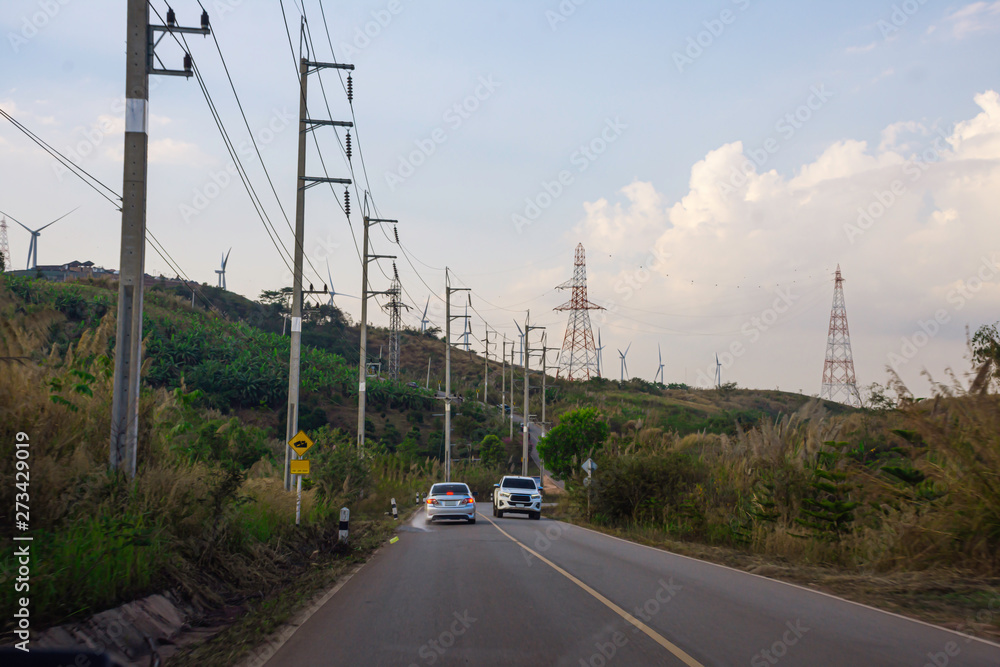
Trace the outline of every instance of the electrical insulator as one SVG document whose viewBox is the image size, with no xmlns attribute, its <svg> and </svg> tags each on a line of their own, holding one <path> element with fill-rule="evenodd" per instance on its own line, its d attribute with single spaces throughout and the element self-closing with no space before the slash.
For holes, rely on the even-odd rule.
<svg viewBox="0 0 1000 667">
<path fill-rule="evenodd" d="M 346 155 L 348 160 L 350 160 L 352 156 L 352 141 L 350 132 L 348 131 L 346 135 Z"/>
<path fill-rule="evenodd" d="M 309 285 L 309 290 L 310 292 L 314 291 L 313 285 L 311 282 Z"/>
<path fill-rule="evenodd" d="M 169 26 L 176 26 L 176 15 L 173 9 L 169 5 L 166 17 L 168 27 Z"/>
<path fill-rule="evenodd" d="M 202 29 L 209 29 L 210 25 L 208 11 L 204 9 L 201 18 L 201 25 Z"/>
<path fill-rule="evenodd" d="M 345 213 L 348 217 L 350 214 L 350 199 L 349 190 L 345 187 L 344 198 L 344 205 Z"/>
<path fill-rule="evenodd" d="M 352 78 L 351 74 L 348 74 L 347 81 L 347 98 L 349 102 L 353 102 L 353 85 Z"/>
<path fill-rule="evenodd" d="M 189 73 L 192 72 L 193 64 L 192 59 L 190 55 L 186 53 L 183 60 L 183 65 L 185 72 Z"/>
<path fill-rule="evenodd" d="M 398 229 L 398 228 L 394 226 L 393 228 L 395 241 L 397 245 L 399 244 Z"/>
</svg>

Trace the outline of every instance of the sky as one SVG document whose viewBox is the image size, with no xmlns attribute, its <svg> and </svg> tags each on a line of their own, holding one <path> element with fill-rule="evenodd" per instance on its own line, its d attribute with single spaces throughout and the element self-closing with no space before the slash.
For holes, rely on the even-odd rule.
<svg viewBox="0 0 1000 667">
<path fill-rule="evenodd" d="M 292 283 L 282 248 L 291 249 L 295 206 L 300 19 L 304 5 L 310 59 L 352 63 L 354 128 L 351 163 L 342 152 L 343 131 L 319 126 L 309 138 L 306 175 L 353 179 L 350 222 L 342 210 L 343 186 L 318 185 L 306 191 L 306 283 L 327 283 L 327 263 L 337 292 L 360 294 L 361 194 L 370 192 L 371 216 L 398 219 L 398 246 L 391 225 L 372 226 L 372 252 L 395 256 L 411 326 L 418 326 L 427 300 L 429 321 L 443 328 L 445 266 L 454 285 L 471 287 L 471 326 L 479 348 L 487 325 L 500 336 L 517 337 L 514 319 L 546 327 L 547 346 L 561 346 L 568 314 L 552 310 L 570 297 L 556 286 L 571 278 L 576 244 L 586 248 L 589 298 L 606 309 L 591 311 L 606 376 L 619 377 L 624 349 L 629 376 L 654 379 L 661 354 L 665 381 L 709 386 L 719 354 L 723 381 L 746 387 L 820 393 L 836 267 L 841 266 L 858 385 L 885 383 L 891 366 L 917 396 L 969 368 L 965 331 L 1000 320 L 1000 65 L 996 59 L 1000 1 L 814 2 L 727 0 L 700 3 L 578 0 L 448 2 L 283 0 L 277 1 L 204 0 L 242 112 L 212 37 L 188 35 L 190 51 L 275 234 L 273 242 L 239 177 L 196 79 L 151 76 L 147 225 L 189 278 L 214 285 L 222 254 L 230 249 L 227 288 L 250 297 Z M 0 6 L 0 107 L 116 192 L 121 192 L 124 124 L 125 3 L 102 0 L 5 0 Z M 121 214 L 0 118 L 0 208 L 33 229 L 80 207 L 41 234 L 39 264 L 56 264 L 78 259 L 117 269 Z M 340 71 L 309 76 L 309 116 L 352 120 Z M 11 223 L 10 249 L 17 268 L 24 266 L 30 235 Z M 183 51 L 168 36 L 155 49 L 164 67 L 180 69 Z M 179 24 L 197 26 L 201 11 L 195 0 L 174 0 Z M 386 290 L 393 260 L 372 263 L 371 290 Z M 173 276 L 178 272 L 149 248 L 146 273 Z M 360 302 L 342 295 L 336 303 L 357 321 Z M 370 302 L 369 321 L 384 326 L 389 317 Z M 466 293 L 455 295 L 457 314 L 464 314 Z M 150 5 L 165 16 L 165 2 Z"/>
</svg>

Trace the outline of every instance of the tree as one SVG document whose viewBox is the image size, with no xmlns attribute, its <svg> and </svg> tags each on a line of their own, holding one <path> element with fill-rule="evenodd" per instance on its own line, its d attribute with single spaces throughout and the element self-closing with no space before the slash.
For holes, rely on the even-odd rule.
<svg viewBox="0 0 1000 667">
<path fill-rule="evenodd" d="M 601 417 L 600 413 L 595 408 L 581 408 L 566 413 L 561 417 L 558 425 L 539 441 L 538 451 L 546 466 L 558 479 L 564 479 L 572 474 L 581 457 L 593 448 L 602 447 L 609 434 L 609 426 Z"/>
<path fill-rule="evenodd" d="M 505 448 L 502 441 L 495 435 L 490 434 L 483 439 L 480 445 L 480 454 L 483 466 L 489 468 L 493 468 L 501 466 L 506 458 L 505 453 Z"/>
<path fill-rule="evenodd" d="M 1 273 L 5 272 L 6 268 L 5 267 L 5 258 L 4 253 L 0 253 L 0 273 Z"/>
<path fill-rule="evenodd" d="M 1000 332 L 998 332 L 998 323 L 981 326 L 972 337 L 970 343 L 972 350 L 973 361 L 979 365 L 992 362 L 994 374 L 1000 377 Z"/>
</svg>

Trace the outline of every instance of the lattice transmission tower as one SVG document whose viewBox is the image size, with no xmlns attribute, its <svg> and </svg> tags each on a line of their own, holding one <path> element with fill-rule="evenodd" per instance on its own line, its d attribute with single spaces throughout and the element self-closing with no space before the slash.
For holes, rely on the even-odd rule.
<svg viewBox="0 0 1000 667">
<path fill-rule="evenodd" d="M 588 300 L 585 253 L 582 243 L 576 246 L 573 278 L 557 287 L 557 289 L 571 289 L 571 300 L 553 310 L 570 311 L 567 327 L 561 351 L 557 377 L 562 376 L 571 380 L 588 380 L 599 375 L 598 358 L 588 310 L 604 309 Z"/>
<path fill-rule="evenodd" d="M 3 258 L 6 269 L 11 271 L 12 265 L 8 239 L 8 228 L 5 216 L 0 219 L 0 254 Z"/>
<path fill-rule="evenodd" d="M 411 308 L 400 300 L 401 287 L 397 269 L 394 261 L 393 266 L 394 277 L 387 292 L 388 300 L 382 307 L 390 315 L 390 326 L 388 372 L 388 377 L 394 381 L 399 381 L 400 355 L 401 310 Z"/>
<path fill-rule="evenodd" d="M 844 281 L 838 264 L 835 275 L 835 285 L 822 383 L 821 398 L 861 408 L 861 399 L 857 388 L 843 288 Z"/>
</svg>

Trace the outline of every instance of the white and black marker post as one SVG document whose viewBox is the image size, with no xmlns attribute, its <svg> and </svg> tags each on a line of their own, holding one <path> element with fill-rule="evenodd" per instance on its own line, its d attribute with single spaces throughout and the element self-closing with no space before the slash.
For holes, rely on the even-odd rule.
<svg viewBox="0 0 1000 667">
<path fill-rule="evenodd" d="M 421 502 L 420 493 L 419 491 L 415 493 L 415 504 L 420 506 Z"/>
<path fill-rule="evenodd" d="M 349 534 L 349 520 L 350 512 L 348 508 L 344 507 L 340 509 L 339 532 L 338 542 L 347 543 Z"/>
<path fill-rule="evenodd" d="M 391 498 L 392 512 L 393 518 L 394 520 L 398 520 L 398 511 L 395 497 Z"/>
</svg>

